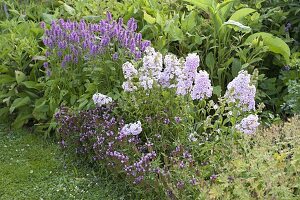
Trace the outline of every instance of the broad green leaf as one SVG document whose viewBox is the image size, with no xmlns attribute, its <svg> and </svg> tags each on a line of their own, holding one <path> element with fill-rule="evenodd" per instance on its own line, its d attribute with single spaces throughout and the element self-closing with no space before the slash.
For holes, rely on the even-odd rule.
<svg viewBox="0 0 300 200">
<path fill-rule="evenodd" d="M 156 21 L 156 19 L 150 15 L 145 11 L 144 12 L 144 16 L 143 17 L 146 22 L 150 24 L 154 24 Z"/>
<path fill-rule="evenodd" d="M 0 73 L 5 73 L 9 71 L 8 67 L 3 65 L 0 65 Z"/>
<path fill-rule="evenodd" d="M 15 81 L 15 78 L 9 75 L 4 74 L 0 74 L 0 84 L 5 84 L 10 83 Z"/>
<path fill-rule="evenodd" d="M 26 78 L 26 76 L 23 72 L 19 71 L 16 70 L 15 73 L 16 80 L 18 84 L 19 84 L 25 80 Z"/>
<path fill-rule="evenodd" d="M 217 6 L 217 10 L 220 10 L 221 16 L 223 21 L 225 21 L 227 17 L 230 13 L 231 7 L 232 9 L 233 3 L 236 1 L 234 0 L 228 0 L 221 3 L 218 3 Z"/>
<path fill-rule="evenodd" d="M 246 26 L 242 24 L 239 22 L 231 20 L 229 20 L 222 25 L 224 25 L 228 26 L 232 28 L 236 31 L 239 31 L 247 33 L 251 31 L 251 28 L 248 26 Z"/>
<path fill-rule="evenodd" d="M 196 19 L 197 21 L 197 13 L 193 11 L 187 16 L 186 17 L 186 18 L 181 21 L 181 26 L 184 31 L 191 32 L 194 28 L 195 30 L 195 26 L 197 25 Z"/>
<path fill-rule="evenodd" d="M 237 22 L 241 22 L 241 20 L 250 14 L 254 12 L 256 12 L 256 10 L 251 8 L 241 8 L 243 9 L 238 10 L 232 14 L 232 17 L 231 15 L 230 20 L 237 21 Z"/>
<path fill-rule="evenodd" d="M 16 129 L 19 129 L 23 127 L 23 125 L 27 123 L 30 118 L 32 118 L 32 114 L 31 114 L 29 109 L 23 112 L 19 112 L 19 113 L 17 117 L 13 123 L 12 122 L 12 127 Z"/>
<path fill-rule="evenodd" d="M 49 105 L 46 105 L 47 100 L 40 99 L 36 101 L 34 111 L 33 109 L 32 115 L 33 115 L 35 119 L 39 120 L 43 119 L 47 119 L 47 114 L 49 111 Z"/>
<path fill-rule="evenodd" d="M 171 42 L 172 41 L 180 41 L 184 40 L 184 35 L 183 31 L 179 28 L 177 23 L 172 19 L 173 20 L 168 20 L 167 23 L 165 30 L 165 32 L 169 34 Z"/>
<path fill-rule="evenodd" d="M 75 13 L 75 9 L 67 4 L 65 2 L 63 5 L 66 12 L 67 12 L 71 15 L 73 16 L 77 13 Z"/>
<path fill-rule="evenodd" d="M 251 42 L 255 39 L 260 37 L 263 39 L 264 45 L 266 45 L 269 49 L 269 51 L 282 55 L 285 58 L 286 62 L 289 62 L 290 53 L 290 49 L 288 45 L 281 39 L 269 33 L 261 32 L 250 35 L 247 39 L 246 42 Z"/>
<path fill-rule="evenodd" d="M 32 81 L 25 81 L 21 83 L 28 88 L 33 89 L 39 90 L 43 88 L 44 87 L 40 84 L 36 82 Z"/>
<path fill-rule="evenodd" d="M 231 68 L 232 74 L 232 76 L 235 77 L 237 76 L 239 71 L 241 70 L 242 66 L 241 61 L 238 59 L 234 58 L 232 65 L 232 70 Z"/>
<path fill-rule="evenodd" d="M 205 12 L 209 12 L 209 7 L 213 7 L 213 6 L 215 3 L 216 5 L 215 0 L 185 0 L 183 1 L 188 2 L 192 4 L 205 11 Z"/>
<path fill-rule="evenodd" d="M 43 21 L 44 21 L 49 24 L 53 21 L 56 20 L 56 17 L 53 15 L 45 13 L 43 13 L 42 16 Z"/>
<path fill-rule="evenodd" d="M 15 99 L 10 108 L 10 113 L 11 113 L 16 109 L 23 106 L 27 105 L 31 103 L 31 99 L 28 97 L 24 97 L 26 98 L 19 98 Z"/>
</svg>

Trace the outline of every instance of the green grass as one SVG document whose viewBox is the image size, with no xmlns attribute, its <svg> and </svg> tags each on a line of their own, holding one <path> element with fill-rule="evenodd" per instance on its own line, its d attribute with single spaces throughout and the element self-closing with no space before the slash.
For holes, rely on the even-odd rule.
<svg viewBox="0 0 300 200">
<path fill-rule="evenodd" d="M 94 175 L 93 171 L 87 169 L 77 170 L 72 165 L 64 166 L 62 154 L 57 144 L 45 141 L 39 136 L 32 134 L 28 130 L 18 131 L 10 131 L 0 125 L 0 200 L 25 199 L 111 199 L 122 199 L 122 191 L 116 193 L 111 181 L 103 180 Z"/>
</svg>

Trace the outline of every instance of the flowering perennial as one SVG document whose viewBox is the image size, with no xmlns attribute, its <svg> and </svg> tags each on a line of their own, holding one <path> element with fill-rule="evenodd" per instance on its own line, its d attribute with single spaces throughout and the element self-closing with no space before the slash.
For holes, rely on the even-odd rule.
<svg viewBox="0 0 300 200">
<path fill-rule="evenodd" d="M 246 111 L 255 110 L 255 99 L 256 89 L 254 85 L 251 85 L 251 79 L 250 81 L 251 76 L 246 71 L 242 70 L 243 71 L 240 71 L 237 77 L 236 77 L 228 84 L 226 93 L 225 94 L 225 99 L 226 97 L 228 102 L 237 102 L 237 105 L 243 109 L 243 111 Z"/>
<path fill-rule="evenodd" d="M 191 96 L 193 100 L 198 99 L 204 99 L 205 97 L 209 97 L 208 98 L 212 96 L 212 92 L 213 90 L 211 85 L 211 81 L 210 81 L 208 73 L 205 71 L 200 70 L 200 72 L 196 74 L 195 81 L 195 83 L 193 87 L 191 92 Z"/>
<path fill-rule="evenodd" d="M 127 25 L 123 25 L 123 19 L 113 20 L 111 15 L 108 11 L 107 15 L 107 19 L 102 20 L 98 23 L 88 23 L 83 20 L 76 22 L 68 20 L 60 19 L 57 21 L 52 21 L 50 29 L 46 29 L 45 22 L 40 25 L 45 31 L 43 42 L 48 48 L 46 55 L 48 57 L 50 56 L 59 57 L 61 61 L 61 66 L 64 67 L 69 63 L 78 63 L 80 59 L 86 60 L 90 57 L 105 53 L 105 52 L 110 51 L 113 59 L 117 59 L 118 55 L 114 48 L 111 48 L 111 44 L 117 44 L 122 48 L 126 49 L 136 59 L 140 59 L 147 46 L 150 46 L 150 41 L 146 41 L 142 40 L 142 34 L 137 32 L 137 22 L 132 18 L 128 19 Z"/>
<path fill-rule="evenodd" d="M 97 104 L 95 105 L 100 106 L 108 104 L 112 102 L 112 98 L 107 96 L 100 93 L 95 93 L 92 98 L 94 102 L 94 104 Z"/>
<path fill-rule="evenodd" d="M 131 135 L 129 134 L 135 135 L 139 135 L 142 131 L 141 123 L 142 122 L 138 121 L 135 123 L 125 124 L 125 126 L 121 129 L 121 133 L 127 135 Z"/>
<path fill-rule="evenodd" d="M 154 84 L 165 88 L 176 88 L 176 95 L 183 95 L 190 94 L 193 100 L 208 98 L 212 96 L 212 86 L 207 72 L 202 70 L 197 72 L 200 60 L 198 55 L 194 54 L 189 54 L 184 61 L 184 59 L 178 59 L 175 55 L 169 54 L 163 58 L 162 54 L 156 51 L 151 47 L 147 47 L 145 51 L 145 55 L 143 57 L 143 64 L 137 71 L 132 64 L 128 62 L 124 63 L 122 68 L 124 76 L 126 80 L 122 86 L 125 92 L 131 92 L 136 90 L 140 87 L 144 88 L 145 90 L 152 89 Z M 135 77 L 140 81 L 136 83 L 132 80 Z"/>
<path fill-rule="evenodd" d="M 256 130 L 260 123 L 258 121 L 258 116 L 256 115 L 250 114 L 250 115 L 243 119 L 242 120 L 239 124 L 236 125 L 236 129 L 246 134 L 251 134 L 255 133 Z"/>
</svg>

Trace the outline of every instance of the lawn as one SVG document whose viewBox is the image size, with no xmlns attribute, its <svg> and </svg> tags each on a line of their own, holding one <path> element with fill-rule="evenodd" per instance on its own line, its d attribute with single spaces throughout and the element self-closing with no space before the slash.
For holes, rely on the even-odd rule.
<svg viewBox="0 0 300 200">
<path fill-rule="evenodd" d="M 0 132 L 0 199 L 4 200 L 19 199 L 122 199 L 122 195 L 112 191 L 113 187 L 108 185 L 109 181 L 105 180 L 101 180 L 93 175 L 93 171 L 88 169 L 81 169 L 77 171 L 75 167 L 69 164 L 65 164 L 58 145 L 53 142 L 47 141 L 25 129 L 21 131 L 12 131 L 1 125 Z"/>
</svg>

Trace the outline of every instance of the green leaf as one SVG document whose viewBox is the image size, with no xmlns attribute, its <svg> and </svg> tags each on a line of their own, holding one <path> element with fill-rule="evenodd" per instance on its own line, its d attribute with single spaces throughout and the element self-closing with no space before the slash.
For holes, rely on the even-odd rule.
<svg viewBox="0 0 300 200">
<path fill-rule="evenodd" d="M 65 2 L 63 5 L 66 12 L 67 12 L 71 15 L 73 16 L 77 13 L 75 13 L 75 9 L 67 4 Z"/>
<path fill-rule="evenodd" d="M 26 78 L 26 76 L 23 72 L 19 71 L 16 70 L 15 73 L 17 83 L 19 84 L 25 80 Z"/>
<path fill-rule="evenodd" d="M 239 31 L 247 33 L 251 31 L 251 28 L 248 26 L 246 26 L 242 24 L 239 22 L 231 20 L 229 20 L 222 25 L 224 25 L 228 26 L 232 28 L 236 31 Z"/>
<path fill-rule="evenodd" d="M 178 27 L 178 23 L 177 23 L 172 19 L 167 21 L 167 25 L 165 29 L 165 32 L 169 34 L 171 42 L 172 41 L 183 41 L 184 39 L 184 34 L 182 30 Z"/>
<path fill-rule="evenodd" d="M 32 60 L 36 60 L 45 61 L 48 59 L 44 56 L 40 56 L 36 55 L 38 56 L 34 56 L 33 55 Z"/>
<path fill-rule="evenodd" d="M 184 31 L 189 32 L 190 32 L 195 29 L 195 28 L 197 24 L 196 20 L 197 18 L 197 13 L 193 11 L 186 17 L 186 18 L 181 21 L 181 26 Z"/>
<path fill-rule="evenodd" d="M 150 15 L 145 11 L 144 12 L 144 16 L 143 17 L 146 22 L 150 24 L 154 24 L 156 21 L 156 19 Z"/>
<path fill-rule="evenodd" d="M 32 118 L 32 113 L 31 115 L 30 110 L 27 110 L 23 112 L 20 112 L 15 120 L 12 124 L 12 127 L 16 129 L 19 129 L 23 127 L 23 125 L 27 123 L 30 118 Z"/>
<path fill-rule="evenodd" d="M 45 13 L 43 13 L 42 16 L 43 21 L 44 21 L 49 24 L 53 21 L 56 20 L 56 17 L 53 15 Z"/>
<path fill-rule="evenodd" d="M 230 16 L 230 20 L 237 21 L 237 22 L 241 22 L 241 20 L 250 14 L 254 12 L 256 12 L 256 10 L 251 8 L 243 8 L 241 9 L 240 9 L 233 13 L 231 17 Z"/>
<path fill-rule="evenodd" d="M 266 45 L 269 49 L 269 51 L 282 55 L 285 59 L 288 64 L 289 60 L 290 54 L 290 49 L 288 45 L 281 39 L 269 33 L 261 32 L 250 35 L 247 39 L 246 42 L 251 42 L 255 39 L 258 38 L 262 38 L 264 45 Z"/>
<path fill-rule="evenodd" d="M 221 90 L 222 92 L 221 86 L 217 85 L 219 86 L 214 86 L 213 89 L 213 94 L 217 95 L 219 98 L 221 95 Z"/>
<path fill-rule="evenodd" d="M 214 7 L 212 6 L 216 3 L 215 2 L 214 0 L 185 0 L 183 1 L 188 2 L 192 4 L 193 4 L 199 8 L 205 11 L 205 12 L 209 12 L 209 7 Z"/>
<path fill-rule="evenodd" d="M 241 70 L 242 66 L 242 65 L 239 59 L 234 58 L 232 65 L 232 76 L 235 77 L 237 76 L 239 71 Z"/>
<path fill-rule="evenodd" d="M 15 78 L 9 75 L 4 74 L 0 74 L 0 84 L 7 84 L 15 81 Z"/>
<path fill-rule="evenodd" d="M 30 89 L 34 89 L 39 90 L 43 88 L 43 85 L 40 84 L 36 82 L 32 81 L 25 81 L 21 83 L 26 87 Z"/>
<path fill-rule="evenodd" d="M 90 15 L 88 16 L 83 16 L 83 20 L 84 19 L 88 21 L 100 21 L 101 20 L 101 16 L 98 16 Z"/>
<path fill-rule="evenodd" d="M 19 98 L 15 99 L 10 108 L 10 113 L 11 113 L 16 109 L 29 104 L 31 103 L 31 99 L 29 97 L 25 97 L 23 98 Z"/>
<path fill-rule="evenodd" d="M 43 99 L 40 99 L 36 101 L 34 110 L 33 110 L 32 114 L 35 119 L 39 120 L 43 119 L 47 119 L 47 114 L 49 111 L 49 105 L 46 105 L 46 103 L 47 101 Z"/>
<path fill-rule="evenodd" d="M 215 59 L 212 52 L 211 52 L 206 56 L 205 61 L 206 64 L 209 69 L 213 69 L 215 65 Z"/>
</svg>

